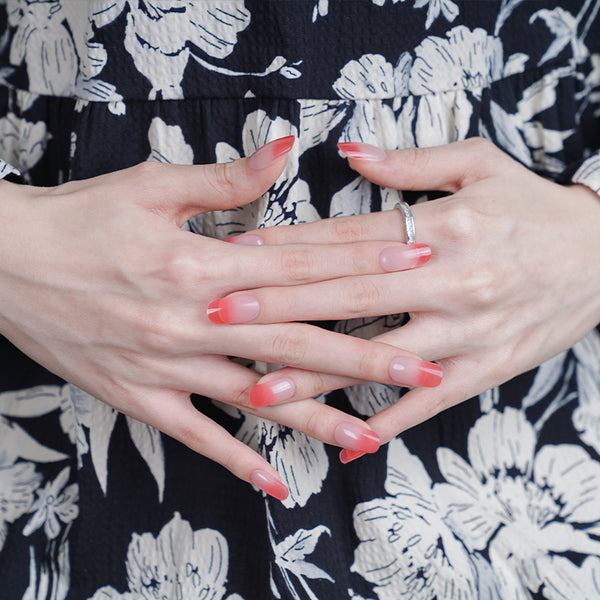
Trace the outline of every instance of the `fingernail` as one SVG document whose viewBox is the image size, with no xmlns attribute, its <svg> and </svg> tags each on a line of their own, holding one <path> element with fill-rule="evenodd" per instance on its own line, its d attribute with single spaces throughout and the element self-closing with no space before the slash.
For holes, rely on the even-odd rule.
<svg viewBox="0 0 600 600">
<path fill-rule="evenodd" d="M 377 162 L 385 160 L 388 154 L 383 149 L 369 144 L 352 142 L 344 142 L 336 144 L 340 150 L 346 157 L 354 159 Z"/>
<path fill-rule="evenodd" d="M 389 368 L 389 372 L 391 379 L 402 386 L 411 387 L 436 387 L 441 383 L 442 377 L 442 370 L 439 365 L 408 357 L 396 357 L 391 362 Z"/>
<path fill-rule="evenodd" d="M 406 246 L 385 248 L 380 254 L 380 263 L 382 268 L 388 272 L 398 271 L 410 269 L 421 266 L 429 261 L 432 253 L 430 247 L 424 244 L 414 244 Z"/>
<path fill-rule="evenodd" d="M 358 451 L 346 449 L 342 449 L 339 454 L 339 458 L 342 463 L 346 464 L 363 456 L 364 456 L 365 452 Z"/>
<path fill-rule="evenodd" d="M 269 495 L 281 501 L 285 500 L 289 494 L 288 488 L 279 480 L 267 472 L 260 470 L 254 470 L 249 477 L 251 483 Z"/>
<path fill-rule="evenodd" d="M 227 238 L 222 241 L 236 244 L 247 245 L 264 245 L 263 239 L 258 236 L 253 234 L 243 234 L 243 235 Z"/>
<path fill-rule="evenodd" d="M 290 151 L 294 144 L 295 140 L 295 136 L 288 136 L 269 142 L 254 152 L 248 159 L 248 166 L 254 170 L 260 170 L 265 168 L 278 158 Z"/>
<path fill-rule="evenodd" d="M 209 304 L 207 310 L 207 315 L 210 321 L 215 324 L 230 324 L 245 323 L 253 320 L 258 316 L 260 309 L 259 303 L 254 297 L 247 295 L 242 295 L 233 297 L 223 298 L 214 301 Z"/>
<path fill-rule="evenodd" d="M 372 431 L 364 427 L 354 423 L 340 423 L 335 428 L 333 436 L 336 442 L 340 445 L 346 448 L 366 453 L 374 453 L 379 449 L 380 443 L 380 439 L 378 435 Z"/>
<path fill-rule="evenodd" d="M 263 407 L 287 400 L 293 397 L 295 393 L 295 386 L 292 380 L 288 379 L 277 379 L 264 383 L 255 385 L 249 392 L 249 398 L 250 404 L 254 407 Z"/>
</svg>

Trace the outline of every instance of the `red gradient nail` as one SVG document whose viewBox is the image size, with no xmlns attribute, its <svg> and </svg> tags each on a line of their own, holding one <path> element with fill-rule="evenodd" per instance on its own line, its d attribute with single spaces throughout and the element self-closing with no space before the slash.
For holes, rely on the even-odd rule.
<svg viewBox="0 0 600 600">
<path fill-rule="evenodd" d="M 294 144 L 295 140 L 295 136 L 288 136 L 274 140 L 266 144 L 254 152 L 248 159 L 248 166 L 254 170 L 261 170 L 267 167 L 271 164 L 278 158 L 290 151 Z"/>
<path fill-rule="evenodd" d="M 338 424 L 334 431 L 333 437 L 338 444 L 348 449 L 365 453 L 374 453 L 379 449 L 381 441 L 378 435 L 372 431 L 360 425 L 354 423 L 344 422 Z"/>
<path fill-rule="evenodd" d="M 292 398 L 295 393 L 295 386 L 292 380 L 288 379 L 277 379 L 264 383 L 255 385 L 249 392 L 249 398 L 250 404 L 254 407 L 263 407 L 278 403 Z"/>
<path fill-rule="evenodd" d="M 389 368 L 389 374 L 392 380 L 398 384 L 407 387 L 436 387 L 441 383 L 443 373 L 441 367 L 435 363 L 431 363 L 409 357 L 395 357 L 391 362 Z"/>
<path fill-rule="evenodd" d="M 364 456 L 365 452 L 358 451 L 347 449 L 343 449 L 339 454 L 339 458 L 342 463 L 346 464 L 363 456 Z"/>
<path fill-rule="evenodd" d="M 380 162 L 386 160 L 387 154 L 383 149 L 369 144 L 353 142 L 342 142 L 337 144 L 340 151 L 348 158 L 374 162 Z"/>
<path fill-rule="evenodd" d="M 285 500 L 289 495 L 289 490 L 283 483 L 273 476 L 265 471 L 259 470 L 257 469 L 252 472 L 249 479 L 251 483 L 269 495 L 281 501 Z"/>
<path fill-rule="evenodd" d="M 263 245 L 264 241 L 259 236 L 252 234 L 241 234 L 243 235 L 228 238 L 224 239 L 225 242 L 243 245 Z"/>
<path fill-rule="evenodd" d="M 390 272 L 406 270 L 418 267 L 424 265 L 430 260 L 432 253 L 430 247 L 425 244 L 413 244 L 405 246 L 385 248 L 380 254 L 380 264 L 385 271 Z"/>
<path fill-rule="evenodd" d="M 229 297 L 216 300 L 210 303 L 207 308 L 207 315 L 210 321 L 215 324 L 232 324 L 245 323 L 251 321 L 257 317 L 260 311 L 260 307 L 258 301 L 254 297 L 247 295 L 241 295 L 239 296 Z"/>
</svg>

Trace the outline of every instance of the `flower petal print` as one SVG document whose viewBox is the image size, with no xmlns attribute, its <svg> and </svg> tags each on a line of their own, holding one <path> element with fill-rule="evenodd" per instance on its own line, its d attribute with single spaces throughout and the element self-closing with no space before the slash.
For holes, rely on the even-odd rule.
<svg viewBox="0 0 600 600">
<path fill-rule="evenodd" d="M 28 512 L 34 500 L 34 492 L 40 484 L 42 476 L 36 472 L 34 464 L 29 462 L 20 462 L 9 466 L 0 466 L 0 552 L 5 542 L 9 525 Z"/>
<path fill-rule="evenodd" d="M 151 533 L 133 534 L 128 550 L 126 562 L 128 591 L 121 593 L 108 586 L 99 589 L 90 600 L 153 600 L 159 598 L 182 600 L 201 598 L 220 600 L 225 597 L 227 576 L 229 565 L 229 554 L 227 541 L 221 533 L 212 529 L 193 530 L 189 522 L 181 518 L 177 511 L 171 520 L 161 530 L 156 538 Z M 234 596 L 230 596 L 228 600 L 234 600 Z"/>
<path fill-rule="evenodd" d="M 43 526 L 46 535 L 49 540 L 57 539 L 61 530 L 61 523 L 68 524 L 75 520 L 79 514 L 78 501 L 78 484 L 75 483 L 65 487 L 69 479 L 70 467 L 65 467 L 59 474 L 53 482 L 47 483 L 45 487 L 37 490 L 37 498 L 30 510 L 34 513 L 23 530 L 23 535 L 28 536 Z"/>
<path fill-rule="evenodd" d="M 51 137 L 44 122 L 40 121 L 34 123 L 21 118 L 12 113 L 8 113 L 6 117 L 0 118 L 0 156 L 7 162 L 25 174 L 37 164 L 43 155 L 48 141 Z"/>
<path fill-rule="evenodd" d="M 194 154 L 192 147 L 186 143 L 181 127 L 178 125 L 168 125 L 159 117 L 153 117 L 148 133 L 148 139 L 150 143 L 151 151 L 147 160 L 150 161 L 174 164 L 193 164 Z"/>
<path fill-rule="evenodd" d="M 547 445 L 535 451 L 537 440 L 532 426 L 521 411 L 507 407 L 503 412 L 494 410 L 478 419 L 468 435 L 468 455 L 470 464 L 451 450 L 441 447 L 437 452 L 439 469 L 447 482 L 434 485 L 434 497 L 444 513 L 444 519 L 471 551 L 488 551 L 491 565 L 497 576 L 502 598 L 530 598 L 533 593 L 552 588 L 554 573 L 559 563 L 565 576 L 576 577 L 577 565 L 569 560 L 558 560 L 560 555 L 572 553 L 600 555 L 600 542 L 590 535 L 600 519 L 600 464 L 591 459 L 581 447 L 568 444 Z"/>
<path fill-rule="evenodd" d="M 473 561 L 462 544 L 443 520 L 439 510 L 432 498 L 432 481 L 419 459 L 411 455 L 401 439 L 397 438 L 389 443 L 387 473 L 385 488 L 389 495 L 356 505 L 353 515 L 355 529 L 360 542 L 356 549 L 351 570 L 375 585 L 374 590 L 380 600 L 397 600 L 405 597 L 414 600 L 432 600 L 439 597 L 448 600 L 466 600 L 479 598 L 478 590 L 485 585 L 478 582 L 479 576 L 485 574 L 488 587 L 493 588 L 493 574 Z"/>
</svg>

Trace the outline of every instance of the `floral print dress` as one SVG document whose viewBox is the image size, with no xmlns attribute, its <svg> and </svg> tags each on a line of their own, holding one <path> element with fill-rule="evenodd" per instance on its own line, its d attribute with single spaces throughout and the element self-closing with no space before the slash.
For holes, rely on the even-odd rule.
<svg viewBox="0 0 600 600">
<path fill-rule="evenodd" d="M 576 345 L 532 371 L 468 401 L 399 436 L 376 454 L 342 466 L 335 449 L 297 432 L 198 396 L 196 405 L 274 463 L 292 494 L 281 504 L 151 428 L 125 416 L 44 370 L 0 337 L 0 597 L 4 600 L 267 600 L 351 600 L 600 599 L 600 334 L 596 329 Z M 145 160 L 173 163 L 207 163 L 245 157 L 267 141 L 290 134 L 298 138 L 286 168 L 271 190 L 249 206 L 190 220 L 190 230 L 223 239 L 251 229 L 389 209 L 401 198 L 413 203 L 436 195 L 377 188 L 354 173 L 336 151 L 338 141 L 364 141 L 389 149 L 443 144 L 477 135 L 487 138 L 526 166 L 558 182 L 580 181 L 600 193 L 600 1 L 592 0 L 3 0 L 0 4 L 0 174 L 32 185 L 52 185 L 120 169 Z M 367 383 L 329 394 L 324 400 L 364 418 L 397 401 L 402 389 Z M 368 337 L 403 324 L 402 314 L 332 324 L 339 332 Z"/>
</svg>

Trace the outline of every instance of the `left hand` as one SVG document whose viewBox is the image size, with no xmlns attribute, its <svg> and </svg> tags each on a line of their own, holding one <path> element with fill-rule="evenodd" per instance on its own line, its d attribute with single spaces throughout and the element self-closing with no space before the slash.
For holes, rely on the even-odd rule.
<svg viewBox="0 0 600 600">
<path fill-rule="evenodd" d="M 448 197 L 412 206 L 418 241 L 430 245 L 433 255 L 429 263 L 419 269 L 369 276 L 351 277 L 299 286 L 265 288 L 242 293 L 256 296 L 261 308 L 258 322 L 345 319 L 409 312 L 410 322 L 375 339 L 407 350 L 443 366 L 444 376 L 439 388 L 413 388 L 396 403 L 367 420 L 384 442 L 444 410 L 535 367 L 574 344 L 600 321 L 600 197 L 584 186 L 561 186 L 536 175 L 483 139 L 472 139 L 435 148 L 388 151 L 383 160 L 350 159 L 350 165 L 370 180 L 382 186 L 406 190 L 439 190 L 452 193 Z M 253 242 L 259 236 L 265 244 L 338 243 L 365 240 L 405 240 L 401 211 L 388 211 L 352 217 L 345 217 L 289 227 L 275 227 L 251 232 Z M 254 393 L 255 399 L 275 398 L 271 391 L 287 381 L 286 401 L 299 400 L 358 382 L 348 372 L 347 377 L 286 368 L 265 375 Z"/>
</svg>

